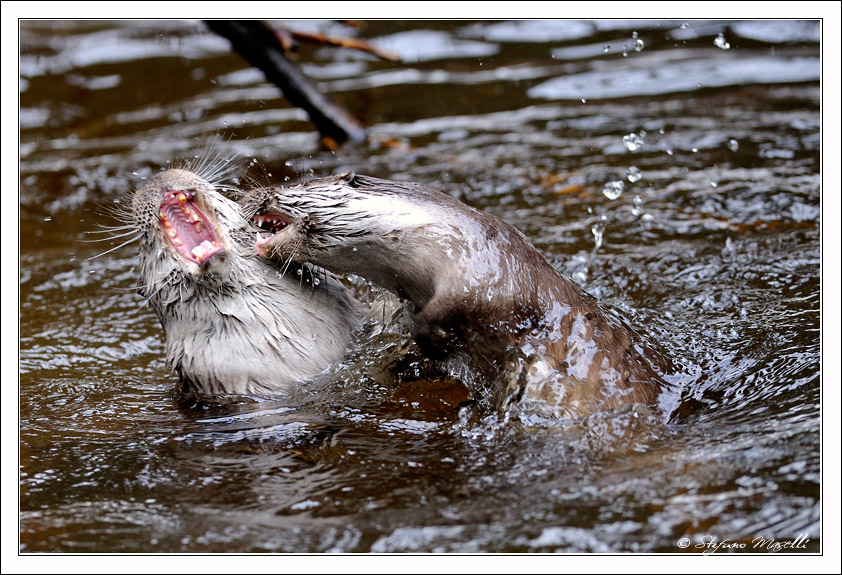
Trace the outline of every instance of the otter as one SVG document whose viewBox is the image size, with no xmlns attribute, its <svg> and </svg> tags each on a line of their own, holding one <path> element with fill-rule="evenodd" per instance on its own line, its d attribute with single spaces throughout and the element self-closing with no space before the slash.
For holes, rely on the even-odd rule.
<svg viewBox="0 0 842 575">
<path fill-rule="evenodd" d="M 254 255 L 251 249 L 255 231 L 241 216 L 237 204 L 223 196 L 211 183 L 187 169 L 169 169 L 149 179 L 133 193 L 130 206 L 123 216 L 127 225 L 138 231 L 140 247 L 138 292 L 153 306 L 165 333 L 167 365 L 178 374 L 184 395 L 214 401 L 224 396 L 276 394 L 320 373 L 344 357 L 353 331 L 362 318 L 362 307 L 332 275 L 311 276 L 306 266 L 291 266 L 287 270 Z"/>
<path fill-rule="evenodd" d="M 551 266 L 523 234 L 503 220 L 470 207 L 443 192 L 420 185 L 346 173 L 286 187 L 264 187 L 249 191 L 241 200 L 243 215 L 266 231 L 255 243 L 255 252 L 275 262 L 308 262 L 339 274 L 354 274 L 388 289 L 415 306 L 411 335 L 425 355 L 447 362 L 456 357 L 483 375 L 473 387 L 496 409 L 529 402 L 556 417 L 574 418 L 636 402 L 655 406 L 665 383 L 658 358 L 644 348 L 639 337 L 631 329 L 610 317 L 584 289 Z"/>
</svg>

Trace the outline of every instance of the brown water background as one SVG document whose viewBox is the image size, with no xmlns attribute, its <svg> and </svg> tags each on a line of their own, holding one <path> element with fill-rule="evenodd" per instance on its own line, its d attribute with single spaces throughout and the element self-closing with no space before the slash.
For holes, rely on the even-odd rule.
<svg viewBox="0 0 842 575">
<path fill-rule="evenodd" d="M 337 23 L 291 22 L 289 27 L 358 36 L 399 53 L 402 63 L 388 63 L 345 49 L 302 47 L 300 61 L 304 72 L 366 123 L 375 138 L 397 140 L 401 146 L 365 145 L 326 151 L 304 115 L 198 21 L 51 22 L 35 21 L 21 24 L 20 95 L 20 280 L 19 433 L 20 552 L 699 552 L 713 538 L 742 542 L 756 553 L 755 539 L 808 540 L 799 551 L 818 552 L 821 542 L 820 214 L 820 25 L 817 21 L 368 22 L 360 31 Z M 628 410 L 555 425 L 519 426 L 461 416 L 451 388 L 423 388 L 389 376 L 388 363 L 409 344 L 400 324 L 370 337 L 327 384 L 298 405 L 258 404 L 198 408 L 174 400 L 175 377 L 165 369 L 163 334 L 153 312 L 136 296 L 136 244 L 90 259 L 120 242 L 92 242 L 101 226 L 115 225 L 107 208 L 171 161 L 200 153 L 208 143 L 278 184 L 347 170 L 434 185 L 517 226 L 561 272 L 565 272 L 671 355 L 679 392 L 672 401 L 688 407 L 689 417 L 673 423 Z"/>
</svg>

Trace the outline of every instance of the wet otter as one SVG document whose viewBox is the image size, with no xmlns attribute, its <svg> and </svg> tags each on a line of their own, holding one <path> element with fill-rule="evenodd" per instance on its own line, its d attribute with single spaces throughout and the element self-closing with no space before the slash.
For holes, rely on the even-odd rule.
<svg viewBox="0 0 842 575">
<path fill-rule="evenodd" d="M 185 169 L 172 169 L 154 176 L 134 192 L 125 222 L 140 232 L 139 292 L 153 306 L 165 332 L 167 364 L 179 375 L 185 393 L 202 399 L 228 395 L 273 394 L 296 382 L 320 373 L 334 362 L 343 358 L 353 330 L 363 312 L 338 281 L 329 275 L 313 278 L 300 266 L 285 271 L 251 253 L 255 230 L 240 216 L 237 204 L 221 195 L 208 181 Z"/>
<path fill-rule="evenodd" d="M 337 273 L 359 275 L 409 300 L 417 309 L 411 334 L 424 352 L 434 358 L 468 357 L 472 368 L 493 376 L 491 384 L 479 384 L 494 408 L 527 401 L 549 407 L 553 416 L 576 417 L 633 402 L 655 405 L 663 384 L 657 365 L 646 354 L 633 332 L 608 316 L 579 285 L 555 271 L 521 233 L 502 220 L 472 208 L 439 191 L 415 184 L 389 181 L 347 173 L 284 188 L 270 187 L 250 191 L 241 202 L 244 214 L 271 234 L 256 241 L 255 250 L 265 257 L 279 261 L 310 262 Z"/>
</svg>

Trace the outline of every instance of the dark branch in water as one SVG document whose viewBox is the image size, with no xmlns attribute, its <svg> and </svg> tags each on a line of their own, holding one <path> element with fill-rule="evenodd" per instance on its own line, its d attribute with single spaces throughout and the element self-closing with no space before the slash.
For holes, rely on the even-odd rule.
<svg viewBox="0 0 842 575">
<path fill-rule="evenodd" d="M 305 110 L 322 135 L 339 143 L 347 141 L 364 142 L 367 136 L 364 126 L 333 100 L 318 91 L 296 66 L 286 58 L 284 47 L 275 31 L 261 21 L 236 21 L 211 20 L 204 22 L 212 31 L 228 39 L 232 44 L 232 48 L 252 64 L 263 71 L 267 79 L 279 87 L 285 96 L 292 104 Z"/>
</svg>

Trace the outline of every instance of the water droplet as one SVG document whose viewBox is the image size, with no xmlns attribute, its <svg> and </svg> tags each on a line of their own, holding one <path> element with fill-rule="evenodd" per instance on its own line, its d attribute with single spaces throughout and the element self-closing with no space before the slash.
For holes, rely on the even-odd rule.
<svg viewBox="0 0 842 575">
<path fill-rule="evenodd" d="M 605 53 L 609 53 L 611 49 L 611 47 L 609 44 L 605 44 L 603 47 L 603 52 Z"/>
<path fill-rule="evenodd" d="M 313 284 L 315 285 L 319 285 L 320 282 L 319 278 L 313 278 Z"/>
<path fill-rule="evenodd" d="M 673 151 L 671 148 L 667 148 L 666 151 L 667 155 L 672 156 L 674 152 Z"/>
<path fill-rule="evenodd" d="M 622 195 L 624 188 L 624 182 L 621 180 L 615 180 L 605 184 L 602 191 L 605 196 L 610 200 L 614 200 L 618 198 Z"/>
<path fill-rule="evenodd" d="M 634 133 L 631 133 L 623 137 L 623 142 L 627 149 L 631 151 L 635 151 L 642 147 L 645 142 L 641 136 Z"/>
<path fill-rule="evenodd" d="M 713 42 L 718 47 L 724 50 L 730 49 L 730 45 L 725 38 L 723 33 L 720 33 Z"/>
<path fill-rule="evenodd" d="M 584 98 L 582 98 L 581 101 L 583 104 L 586 103 L 586 99 Z"/>
<path fill-rule="evenodd" d="M 642 176 L 642 173 L 640 169 L 634 166 L 630 166 L 627 170 L 627 178 L 631 183 L 635 183 L 641 180 Z"/>
<path fill-rule="evenodd" d="M 710 181 L 710 186 L 713 188 L 717 188 L 718 186 L 718 182 L 714 180 Z"/>
<path fill-rule="evenodd" d="M 641 215 L 642 211 L 642 207 L 643 201 L 639 195 L 634 195 L 633 201 L 632 214 L 636 217 Z"/>
<path fill-rule="evenodd" d="M 699 149 L 695 147 L 691 149 L 692 153 L 698 153 Z"/>
<path fill-rule="evenodd" d="M 595 240 L 595 246 L 594 251 L 599 250 L 603 243 L 604 232 L 606 228 L 606 222 L 602 219 L 603 215 L 598 222 L 593 226 L 591 231 L 594 236 Z"/>
<path fill-rule="evenodd" d="M 285 166 L 290 167 L 294 166 L 293 165 L 293 161 L 291 160 L 289 160 L 285 162 Z"/>
<path fill-rule="evenodd" d="M 634 50 L 637 52 L 641 52 L 644 48 L 645 45 L 643 41 L 638 36 L 638 32 L 634 31 L 632 35 L 632 36 L 634 40 Z"/>
<path fill-rule="evenodd" d="M 727 145 L 730 150 L 736 152 L 739 148 L 739 144 L 737 140 L 735 139 L 730 139 Z"/>
<path fill-rule="evenodd" d="M 679 25 L 680 29 L 687 29 L 689 26 L 689 24 L 685 22 L 684 22 Z"/>
<path fill-rule="evenodd" d="M 622 55 L 623 57 L 627 57 L 628 55 L 628 51 L 627 44 L 624 43 L 622 47 Z"/>
</svg>

